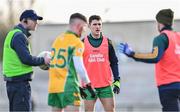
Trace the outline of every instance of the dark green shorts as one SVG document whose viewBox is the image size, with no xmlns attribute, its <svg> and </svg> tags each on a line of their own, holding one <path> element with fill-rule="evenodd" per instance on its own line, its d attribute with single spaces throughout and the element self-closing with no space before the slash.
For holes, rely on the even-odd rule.
<svg viewBox="0 0 180 112">
<path fill-rule="evenodd" d="M 76 106 L 80 106 L 80 94 L 77 92 L 71 92 L 73 93 L 69 92 L 66 92 L 62 93 L 50 93 L 48 96 L 48 105 L 52 106 L 53 107 L 60 108 L 64 108 L 69 105 Z"/>
<path fill-rule="evenodd" d="M 111 86 L 106 86 L 108 87 L 96 88 L 95 89 L 96 97 L 95 98 L 91 98 L 91 95 L 87 89 L 85 90 L 84 90 L 87 95 L 88 96 L 84 99 L 87 100 L 94 100 L 98 98 L 112 98 L 114 94 Z"/>
</svg>

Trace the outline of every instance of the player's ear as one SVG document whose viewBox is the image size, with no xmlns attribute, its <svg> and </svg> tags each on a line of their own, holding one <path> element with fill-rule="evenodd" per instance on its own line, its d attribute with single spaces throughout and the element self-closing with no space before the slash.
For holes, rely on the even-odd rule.
<svg viewBox="0 0 180 112">
<path fill-rule="evenodd" d="M 27 18 L 24 18 L 23 21 L 25 24 L 28 24 L 28 22 Z"/>
<path fill-rule="evenodd" d="M 77 26 L 78 29 L 81 29 L 82 25 L 81 23 L 78 23 Z"/>
</svg>

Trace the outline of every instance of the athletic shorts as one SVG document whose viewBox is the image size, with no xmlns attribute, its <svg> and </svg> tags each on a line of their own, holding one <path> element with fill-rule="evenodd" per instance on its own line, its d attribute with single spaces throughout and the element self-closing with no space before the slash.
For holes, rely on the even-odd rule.
<svg viewBox="0 0 180 112">
<path fill-rule="evenodd" d="M 61 93 L 49 93 L 48 98 L 48 105 L 49 105 L 53 107 L 60 108 L 64 108 L 69 105 L 74 106 L 80 106 L 80 93 L 78 92 L 63 92 Z"/>
<path fill-rule="evenodd" d="M 91 98 L 91 96 L 90 92 L 86 89 L 84 91 L 87 95 L 87 97 L 83 100 L 96 100 L 98 98 L 112 98 L 114 95 L 112 88 L 112 86 L 106 86 L 108 87 L 96 88 L 95 89 L 96 97 L 95 98 Z"/>
</svg>

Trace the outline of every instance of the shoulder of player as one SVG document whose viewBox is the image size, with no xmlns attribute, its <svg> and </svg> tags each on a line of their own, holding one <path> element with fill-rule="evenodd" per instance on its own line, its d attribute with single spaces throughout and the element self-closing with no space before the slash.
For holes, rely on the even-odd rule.
<svg viewBox="0 0 180 112">
<path fill-rule="evenodd" d="M 111 39 L 110 39 L 106 36 L 103 35 L 103 38 L 106 38 L 108 42 L 108 44 L 112 45 L 113 44 Z"/>
</svg>

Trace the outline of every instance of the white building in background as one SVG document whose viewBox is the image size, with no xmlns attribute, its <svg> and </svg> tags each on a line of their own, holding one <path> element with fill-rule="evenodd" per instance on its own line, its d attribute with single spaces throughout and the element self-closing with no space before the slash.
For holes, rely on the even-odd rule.
<svg viewBox="0 0 180 112">
<path fill-rule="evenodd" d="M 144 51 L 150 51 L 152 47 L 152 44 L 153 38 L 159 34 L 157 31 L 157 27 L 155 23 L 155 21 L 134 21 L 132 22 L 117 22 L 103 23 L 103 34 L 104 34 L 108 37 L 116 44 L 120 42 L 126 42 L 130 44 L 135 50 Z M 46 50 L 50 50 L 50 47 L 52 43 L 56 37 L 67 29 L 67 24 L 46 24 L 38 26 L 38 28 L 34 33 L 33 31 L 32 40 L 33 53 L 37 54 L 38 53 L 41 51 Z M 174 25 L 173 28 L 175 30 L 180 31 L 180 20 L 176 20 Z"/>
</svg>

